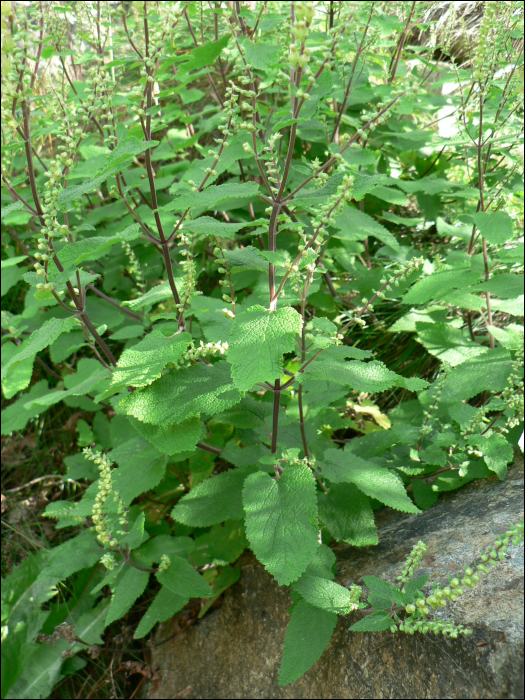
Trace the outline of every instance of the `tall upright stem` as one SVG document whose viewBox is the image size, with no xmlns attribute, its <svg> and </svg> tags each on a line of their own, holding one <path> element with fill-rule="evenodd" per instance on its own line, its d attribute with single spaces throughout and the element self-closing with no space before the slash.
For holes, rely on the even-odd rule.
<svg viewBox="0 0 525 700">
<path fill-rule="evenodd" d="M 280 398 L 281 393 L 280 389 L 280 379 L 275 380 L 273 411 L 272 437 L 271 448 L 271 453 L 276 455 L 277 451 L 278 426 L 279 422 Z"/>
</svg>

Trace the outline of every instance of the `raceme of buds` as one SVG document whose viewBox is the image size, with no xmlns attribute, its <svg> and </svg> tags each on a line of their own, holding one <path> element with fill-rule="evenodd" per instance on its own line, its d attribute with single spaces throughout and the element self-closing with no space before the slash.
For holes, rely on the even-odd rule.
<svg viewBox="0 0 525 700">
<path fill-rule="evenodd" d="M 304 20 L 308 25 L 313 21 L 315 14 L 315 2 L 297 2 L 295 5 L 295 16 L 298 21 Z"/>
<path fill-rule="evenodd" d="M 111 473 L 111 461 L 106 458 L 98 451 L 87 447 L 82 451 L 87 459 L 95 462 L 100 472 L 100 476 L 98 482 L 98 491 L 92 513 L 92 519 L 95 526 L 95 530 L 97 534 L 97 538 L 104 547 L 113 547 L 117 546 L 118 542 L 113 536 L 108 526 L 106 505 L 111 493 L 113 500 L 118 506 L 117 510 L 120 524 L 125 524 L 127 521 L 127 512 L 125 506 L 120 497 L 113 487 Z"/>
<path fill-rule="evenodd" d="M 158 573 L 160 573 L 166 570 L 169 566 L 171 562 L 169 556 L 165 554 L 162 554 L 161 557 L 158 569 Z"/>
<path fill-rule="evenodd" d="M 100 562 L 101 563 L 105 566 L 105 568 L 111 571 L 115 568 L 116 562 L 115 558 L 113 554 L 109 552 L 107 552 L 101 557 Z"/>
<path fill-rule="evenodd" d="M 220 353 L 222 356 L 228 349 L 228 343 L 219 341 L 215 342 L 208 342 L 205 345 L 201 339 L 200 346 L 196 347 L 192 341 L 188 349 L 177 362 L 168 362 L 166 366 L 167 369 L 179 369 L 184 367 L 188 367 L 200 359 Z"/>
<path fill-rule="evenodd" d="M 305 43 L 308 33 L 308 31 L 305 20 L 296 21 L 292 28 L 292 33 L 296 39 L 299 44 Z"/>
<path fill-rule="evenodd" d="M 297 47 L 293 43 L 290 47 L 289 52 L 289 57 L 288 55 L 290 66 L 291 64 L 292 68 L 296 68 L 298 63 L 299 57 L 299 55 L 297 51 Z"/>
<path fill-rule="evenodd" d="M 402 574 L 396 578 L 404 583 L 405 583 L 412 577 L 426 549 L 426 545 L 420 540 L 413 548 L 405 563 Z"/>
</svg>

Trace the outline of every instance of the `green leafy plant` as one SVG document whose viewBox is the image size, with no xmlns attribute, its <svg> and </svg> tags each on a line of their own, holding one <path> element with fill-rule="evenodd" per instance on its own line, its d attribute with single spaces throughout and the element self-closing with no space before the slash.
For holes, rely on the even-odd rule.
<svg viewBox="0 0 525 700">
<path fill-rule="evenodd" d="M 435 44 L 448 54 L 453 28 L 448 26 L 425 47 L 409 42 L 417 27 L 435 32 L 435 22 L 424 21 L 428 3 L 255 3 L 255 10 L 228 3 L 30 4 L 7 14 L 3 61 L 2 240 L 2 295 L 23 294 L 23 313 L 3 309 L 2 390 L 10 403 L 2 413 L 2 434 L 11 435 L 61 401 L 87 413 L 78 426 L 79 454 L 66 458 L 67 478 L 91 481 L 78 501 L 55 500 L 44 512 L 60 528 L 73 528 L 73 536 L 46 553 L 34 583 L 47 591 L 34 604 L 46 601 L 57 582 L 89 570 L 104 572 L 88 592 L 107 625 L 124 617 L 147 590 L 157 590 L 133 635 L 141 639 L 195 598 L 204 598 L 201 614 L 241 575 L 234 562 L 248 546 L 280 585 L 292 585 L 293 605 L 279 682 L 287 684 L 310 668 L 328 644 L 338 615 L 362 608 L 359 586 L 348 590 L 333 581 L 332 539 L 361 547 L 378 543 L 373 511 L 385 505 L 408 514 L 430 507 L 441 493 L 495 472 L 503 480 L 520 435 L 523 405 L 522 315 L 522 162 L 523 53 L 513 50 L 521 35 L 521 4 L 487 2 L 470 66 L 434 60 Z M 367 577 L 373 611 L 351 629 L 461 632 L 425 619 L 426 610 L 459 593 L 455 583 L 424 599 L 422 579 L 408 581 L 422 548 L 414 552 L 400 589 Z M 386 333 L 401 334 L 412 349 L 404 359 L 381 345 Z M 3 682 L 3 697 L 21 691 L 22 669 Z M 296 642 L 307 628 L 316 632 L 317 644 L 307 649 Z M 39 611 L 22 642 L 27 646 L 40 624 Z M 35 361 L 53 383 L 33 380 Z M 65 672 L 56 663 L 47 685 Z M 71 32 L 64 12 L 76 19 Z M 75 626 L 74 615 L 58 622 Z M 426 360 L 415 368 L 413 355 Z"/>
<path fill-rule="evenodd" d="M 348 628 L 353 632 L 376 632 L 389 630 L 393 633 L 400 631 L 408 634 L 432 632 L 456 639 L 460 635 L 468 635 L 473 633 L 461 624 L 428 618 L 431 608 L 435 610 L 446 607 L 448 601 L 456 602 L 467 588 L 474 589 L 477 582 L 504 558 L 509 544 L 516 546 L 523 542 L 523 520 L 497 540 L 493 546 L 479 556 L 480 562 L 474 562 L 466 567 L 462 579 L 448 576 L 448 585 L 444 587 L 435 582 L 431 583 L 432 593 L 425 597 L 422 590 L 428 583 L 430 577 L 426 575 L 413 579 L 414 573 L 426 549 L 426 545 L 420 540 L 413 548 L 398 579 L 401 583 L 399 587 L 373 576 L 364 576 L 363 580 L 370 592 L 367 601 L 371 608 L 359 602 L 363 589 L 353 584 L 348 591 L 332 581 L 335 556 L 324 544 L 324 564 L 311 573 L 307 570 L 292 586 L 292 595 L 295 599 L 291 611 L 291 617 L 285 640 L 279 683 L 284 686 L 302 676 L 319 658 L 329 643 L 339 615 L 343 615 L 355 610 L 362 611 L 363 618 Z M 304 645 L 305 639 L 309 640 L 310 644 Z"/>
</svg>

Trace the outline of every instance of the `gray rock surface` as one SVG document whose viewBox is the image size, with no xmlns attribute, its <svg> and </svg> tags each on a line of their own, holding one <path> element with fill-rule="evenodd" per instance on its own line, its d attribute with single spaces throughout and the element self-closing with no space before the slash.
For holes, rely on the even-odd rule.
<svg viewBox="0 0 525 700">
<path fill-rule="evenodd" d="M 351 633 L 347 629 L 360 617 L 358 612 L 340 618 L 329 646 L 308 673 L 290 685 L 280 688 L 277 683 L 290 602 L 289 587 L 280 588 L 250 552 L 241 557 L 242 577 L 224 596 L 224 603 L 191 628 L 186 639 L 153 647 L 152 663 L 159 665 L 163 680 L 153 698 L 523 698 L 523 542 L 517 547 L 509 546 L 507 559 L 464 595 L 437 613 L 438 618 L 460 622 L 473 630 L 472 635 L 454 640 L 431 634 Z M 523 517 L 523 459 L 519 456 L 502 483 L 495 476 L 473 482 L 459 491 L 444 494 L 432 508 L 417 515 L 404 515 L 386 508 L 376 512 L 380 543 L 374 547 L 360 548 L 344 545 L 334 548 L 338 564 L 337 582 L 343 585 L 362 584 L 362 575 L 374 575 L 394 583 L 411 548 L 421 538 L 428 546 L 416 575 L 431 574 L 431 579 L 445 583 L 448 575 L 461 574 L 467 563 Z M 157 642 L 168 638 L 174 629 L 169 620 L 158 629 Z"/>
</svg>

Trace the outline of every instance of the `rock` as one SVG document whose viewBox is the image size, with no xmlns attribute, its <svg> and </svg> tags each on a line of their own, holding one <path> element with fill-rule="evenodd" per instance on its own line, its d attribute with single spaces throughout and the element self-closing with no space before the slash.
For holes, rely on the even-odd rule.
<svg viewBox="0 0 525 700">
<path fill-rule="evenodd" d="M 320 660 L 301 678 L 288 686 L 278 687 L 278 677 L 290 602 L 289 587 L 280 588 L 250 552 L 241 558 L 242 575 L 238 583 L 225 593 L 223 605 L 191 628 L 186 639 L 153 647 L 152 664 L 159 664 L 163 680 L 153 698 L 523 698 L 523 542 L 518 547 L 508 546 L 508 558 L 456 601 L 436 613 L 438 619 L 450 619 L 471 628 L 474 634 L 456 640 L 430 634 L 352 633 L 347 630 L 360 616 L 358 612 L 340 618 L 331 641 Z M 460 490 L 442 495 L 434 507 L 417 515 L 405 515 L 387 508 L 376 512 L 380 544 L 362 549 L 342 544 L 334 548 L 338 563 L 337 582 L 343 585 L 362 584 L 362 575 L 373 575 L 394 583 L 410 550 L 421 538 L 428 546 L 415 576 L 429 573 L 432 580 L 446 584 L 448 575 L 462 574 L 467 563 L 523 517 L 523 458 L 519 455 L 502 483 L 495 476 L 473 482 Z M 173 622 L 161 625 L 155 638 L 160 642 L 173 634 Z"/>
</svg>

